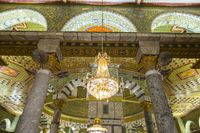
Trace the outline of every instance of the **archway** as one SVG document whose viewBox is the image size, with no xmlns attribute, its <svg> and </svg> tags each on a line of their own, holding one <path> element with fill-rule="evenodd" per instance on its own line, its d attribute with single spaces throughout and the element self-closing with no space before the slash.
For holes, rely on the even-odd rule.
<svg viewBox="0 0 200 133">
<path fill-rule="evenodd" d="M 165 13 L 160 15 L 153 20 L 151 27 L 151 31 L 154 32 L 167 32 L 184 33 L 184 32 L 191 33 L 200 33 L 200 26 L 199 28 L 200 22 L 200 16 L 196 16 L 196 15 L 181 13 L 173 12 L 171 13 Z"/>
<path fill-rule="evenodd" d="M 87 12 L 74 17 L 65 24 L 62 30 L 63 31 L 78 31 L 95 32 L 135 32 L 137 31 L 135 26 L 126 18 L 123 16 L 122 15 L 111 12 L 105 11 L 90 11 L 92 12 Z M 102 15 L 103 17 L 103 26 L 102 23 Z"/>
<path fill-rule="evenodd" d="M 35 11 L 28 9 L 18 9 L 14 10 L 11 10 L 3 12 L 0 13 L 0 30 L 5 30 L 22 31 L 46 31 L 47 29 L 47 24 L 46 20 L 43 15 Z"/>
</svg>

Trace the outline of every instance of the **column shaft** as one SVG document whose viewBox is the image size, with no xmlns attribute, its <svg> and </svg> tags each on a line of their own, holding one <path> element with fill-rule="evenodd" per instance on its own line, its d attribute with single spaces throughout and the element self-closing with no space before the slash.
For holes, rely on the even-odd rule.
<svg viewBox="0 0 200 133">
<path fill-rule="evenodd" d="M 144 109 L 144 116 L 147 130 L 147 133 L 155 133 L 155 130 L 152 117 L 152 113 L 148 110 Z"/>
<path fill-rule="evenodd" d="M 16 132 L 17 133 L 36 133 L 38 132 L 38 128 L 42 111 L 47 92 L 49 77 L 50 79 L 50 71 L 49 71 L 45 69 L 42 69 L 38 71 L 35 77 L 35 79 L 33 83 L 32 88 L 27 97 L 25 106 L 22 114 L 17 125 Z"/>
<path fill-rule="evenodd" d="M 146 80 L 148 88 L 150 92 L 151 100 L 152 98 L 153 108 L 154 112 L 157 126 L 158 130 L 159 133 L 177 133 L 177 131 L 174 120 L 172 114 L 172 113 L 168 104 L 167 98 L 164 92 L 164 90 L 162 84 L 162 77 L 160 73 L 158 71 L 154 70 L 151 70 L 146 73 Z"/>
<path fill-rule="evenodd" d="M 50 133 L 58 133 L 59 129 L 59 126 L 61 114 L 61 110 L 62 109 L 58 108 L 54 111 L 54 116 L 52 121 L 50 129 Z"/>
</svg>

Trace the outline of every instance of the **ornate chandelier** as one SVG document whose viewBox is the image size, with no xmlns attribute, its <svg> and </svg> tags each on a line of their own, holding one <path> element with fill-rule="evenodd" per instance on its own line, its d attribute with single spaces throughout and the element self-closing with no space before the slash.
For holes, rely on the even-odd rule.
<svg viewBox="0 0 200 133">
<path fill-rule="evenodd" d="M 108 130 L 107 129 L 102 127 L 100 124 L 100 119 L 99 118 L 95 118 L 94 123 L 94 125 L 86 130 L 88 131 L 86 132 L 91 133 L 108 133 Z"/>
<path fill-rule="evenodd" d="M 111 77 L 108 69 L 108 65 L 110 62 L 110 57 L 106 54 L 108 53 L 99 53 L 95 60 L 95 61 L 97 64 L 98 65 L 97 70 L 95 75 L 88 79 L 87 85 L 87 89 L 88 93 L 100 100 L 102 99 L 109 98 L 116 94 L 118 91 L 119 90 L 118 79 Z"/>
</svg>

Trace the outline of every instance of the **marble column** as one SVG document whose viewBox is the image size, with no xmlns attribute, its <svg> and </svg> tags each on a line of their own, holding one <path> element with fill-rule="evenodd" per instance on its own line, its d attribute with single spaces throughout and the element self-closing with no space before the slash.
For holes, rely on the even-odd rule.
<svg viewBox="0 0 200 133">
<path fill-rule="evenodd" d="M 32 88 L 29 93 L 27 97 L 24 109 L 22 114 L 17 125 L 16 132 L 14 133 L 38 133 L 38 128 L 43 107 L 47 92 L 48 84 L 50 77 L 50 71 L 45 69 L 40 69 L 37 73 L 35 77 L 35 79 L 33 83 Z"/>
<path fill-rule="evenodd" d="M 172 113 L 168 104 L 167 98 L 164 92 L 164 90 L 162 84 L 162 75 L 156 70 L 150 70 L 144 75 L 146 76 L 146 80 L 147 84 L 150 94 L 153 105 L 153 110 L 155 115 L 156 125 L 157 123 L 157 128 L 159 133 L 177 133 L 177 131 L 176 127 Z"/>
<path fill-rule="evenodd" d="M 153 121 L 152 114 L 150 110 L 150 105 L 147 103 L 143 103 L 144 105 L 143 104 L 144 112 L 144 116 L 147 132 L 148 133 L 155 133 L 155 129 Z"/>
<path fill-rule="evenodd" d="M 61 108 L 56 108 L 55 112 L 54 110 L 54 115 L 51 125 L 50 129 L 50 133 L 58 133 L 59 129 L 60 120 L 61 114 Z"/>
</svg>

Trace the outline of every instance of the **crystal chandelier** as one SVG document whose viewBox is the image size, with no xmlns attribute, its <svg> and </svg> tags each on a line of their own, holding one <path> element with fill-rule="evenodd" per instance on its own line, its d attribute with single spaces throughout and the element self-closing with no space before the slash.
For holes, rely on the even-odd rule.
<svg viewBox="0 0 200 133">
<path fill-rule="evenodd" d="M 116 78 L 110 76 L 109 69 L 108 70 L 108 65 L 110 61 L 110 57 L 106 54 L 108 53 L 99 53 L 95 60 L 95 61 L 97 64 L 98 65 L 97 70 L 95 75 L 88 79 L 87 84 L 87 89 L 88 93 L 100 100 L 102 99 L 109 98 L 116 94 L 118 91 L 119 90 L 118 81 Z"/>
<path fill-rule="evenodd" d="M 108 130 L 107 129 L 102 127 L 100 124 L 100 119 L 99 118 L 95 118 L 94 123 L 94 125 L 87 129 L 87 132 L 90 133 L 108 133 Z"/>
</svg>

